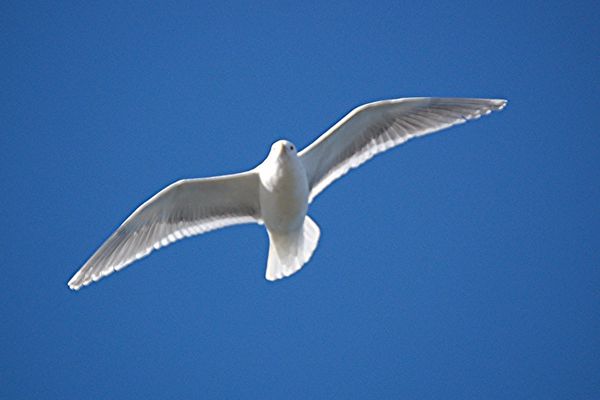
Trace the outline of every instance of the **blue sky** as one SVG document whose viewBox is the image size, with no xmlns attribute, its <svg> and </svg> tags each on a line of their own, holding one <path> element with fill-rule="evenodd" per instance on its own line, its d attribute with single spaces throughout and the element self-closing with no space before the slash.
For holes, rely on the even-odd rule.
<svg viewBox="0 0 600 400">
<path fill-rule="evenodd" d="M 592 399 L 600 396 L 600 179 L 598 6 L 596 2 L 403 2 L 299 4 L 178 2 L 71 4 L 4 1 L 0 7 L 1 38 L 0 93 L 2 206 L 0 305 L 0 398 L 36 399 L 95 398 L 125 399 L 244 398 Z M 76 294 L 65 283 L 110 233 L 145 199 L 174 180 L 242 171 L 260 163 L 274 140 L 284 137 L 304 147 L 356 105 L 373 100 L 408 96 L 500 97 L 511 100 L 504 112 L 402 146 L 377 158 L 335 183 L 313 203 L 310 213 L 323 232 L 313 260 L 295 277 L 271 284 L 263 278 L 269 240 L 259 226 L 239 226 L 177 243 Z"/>
</svg>

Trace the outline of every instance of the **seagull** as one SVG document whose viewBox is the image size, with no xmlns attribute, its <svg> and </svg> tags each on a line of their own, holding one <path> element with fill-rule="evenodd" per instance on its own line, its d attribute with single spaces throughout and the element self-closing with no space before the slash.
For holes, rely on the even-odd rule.
<svg viewBox="0 0 600 400">
<path fill-rule="evenodd" d="M 354 109 L 307 147 L 299 151 L 292 142 L 285 140 L 276 141 L 265 160 L 252 170 L 236 174 L 196 179 L 183 179 L 166 187 L 137 208 L 85 263 L 67 284 L 71 289 L 76 290 L 125 267 L 159 249 L 179 240 L 236 224 L 257 223 L 266 227 L 270 243 L 265 278 L 272 281 L 287 277 L 300 270 L 310 259 L 317 246 L 320 235 L 320 228 L 307 214 L 310 203 L 327 187 L 350 170 L 359 166 L 376 155 L 416 137 L 422 136 L 454 126 L 504 108 L 508 101 L 501 99 L 448 98 L 422 98 L 390 99 L 368 103 Z"/>
</svg>

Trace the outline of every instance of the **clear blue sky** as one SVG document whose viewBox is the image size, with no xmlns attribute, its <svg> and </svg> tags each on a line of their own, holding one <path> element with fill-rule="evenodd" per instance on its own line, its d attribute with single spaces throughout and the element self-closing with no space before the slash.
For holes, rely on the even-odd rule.
<svg viewBox="0 0 600 400">
<path fill-rule="evenodd" d="M 0 125 L 2 204 L 0 306 L 0 399 L 358 398 L 459 399 L 600 399 L 600 52 L 597 2 L 369 2 L 294 5 L 175 2 L 72 4 L 1 2 Z M 501 97 L 511 100 L 504 112 L 408 144 L 379 157 L 335 183 L 315 201 L 309 213 L 323 231 L 314 259 L 295 277 L 271 284 L 263 278 L 269 240 L 261 226 L 238 226 L 175 244 L 80 292 L 70 292 L 65 283 L 100 244 L 143 200 L 174 180 L 242 171 L 260 163 L 274 140 L 285 137 L 303 148 L 354 106 L 368 101 L 405 96 Z"/>
</svg>

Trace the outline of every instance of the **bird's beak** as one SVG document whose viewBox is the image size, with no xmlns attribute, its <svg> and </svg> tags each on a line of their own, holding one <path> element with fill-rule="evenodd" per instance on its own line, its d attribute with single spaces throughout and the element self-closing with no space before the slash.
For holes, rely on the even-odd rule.
<svg viewBox="0 0 600 400">
<path fill-rule="evenodd" d="M 281 144 L 280 145 L 280 153 L 278 154 L 283 155 L 285 153 L 286 149 L 286 145 L 283 143 Z"/>
</svg>

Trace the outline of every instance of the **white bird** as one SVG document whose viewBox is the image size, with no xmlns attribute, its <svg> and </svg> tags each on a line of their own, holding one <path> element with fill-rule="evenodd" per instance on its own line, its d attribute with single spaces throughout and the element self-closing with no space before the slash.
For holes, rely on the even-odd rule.
<svg viewBox="0 0 600 400">
<path fill-rule="evenodd" d="M 335 180 L 379 153 L 403 143 L 412 138 L 435 132 L 502 109 L 507 102 L 501 99 L 439 98 L 402 98 L 373 102 L 357 107 L 301 152 L 290 142 L 282 139 L 274 143 L 266 159 L 254 169 L 242 173 L 208 178 L 179 180 L 162 190 L 139 207 L 103 244 L 68 282 L 69 287 L 75 290 L 125 267 L 155 250 L 181 239 L 236 224 L 255 223 L 265 224 L 270 242 L 265 279 L 272 281 L 286 277 L 298 271 L 311 257 L 318 243 L 321 230 L 307 214 L 309 205 L 319 193 Z"/>
</svg>

